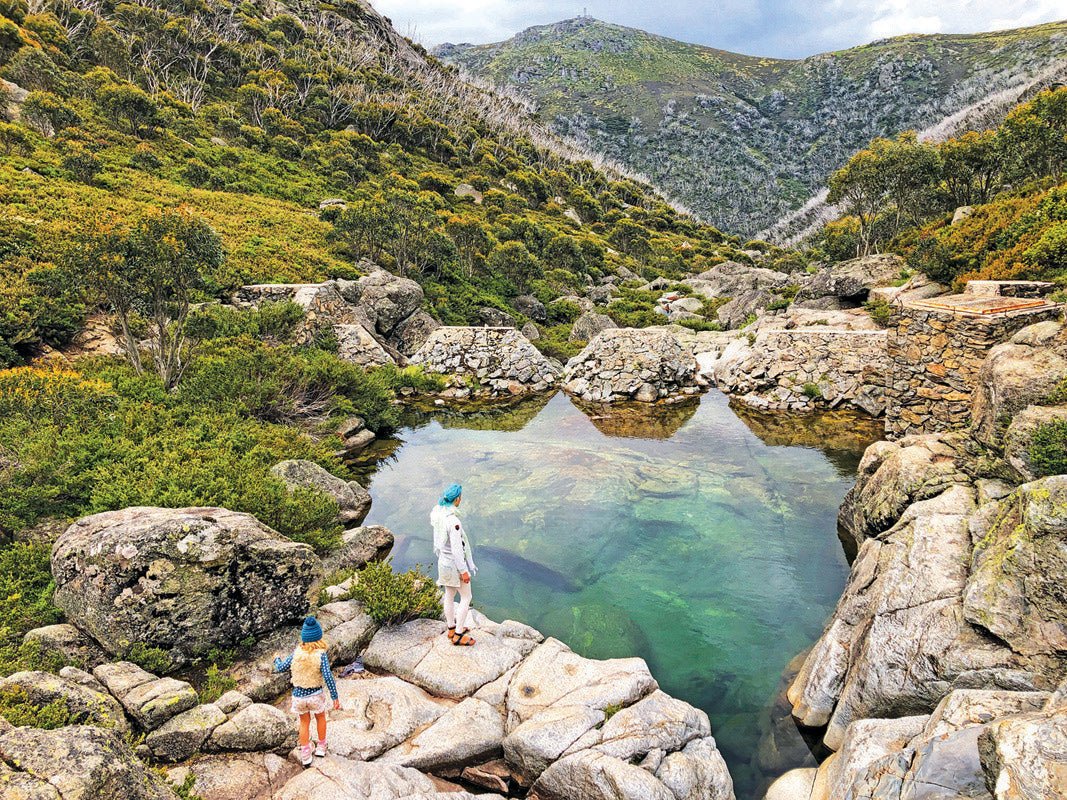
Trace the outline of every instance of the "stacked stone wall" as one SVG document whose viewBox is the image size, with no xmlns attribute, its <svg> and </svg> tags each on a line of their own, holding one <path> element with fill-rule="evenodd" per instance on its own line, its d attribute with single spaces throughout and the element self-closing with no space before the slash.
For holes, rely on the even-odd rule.
<svg viewBox="0 0 1067 800">
<path fill-rule="evenodd" d="M 541 353 L 517 330 L 509 328 L 442 327 L 433 332 L 427 341 L 411 359 L 411 363 L 420 365 L 428 372 L 471 378 L 476 386 L 474 394 L 513 395 L 544 391 L 555 385 L 562 369 Z"/>
<path fill-rule="evenodd" d="M 993 346 L 1006 341 L 1021 329 L 1037 322 L 1059 318 L 1063 310 L 1057 306 L 980 316 L 905 305 L 895 312 L 888 339 L 888 376 L 885 389 L 887 438 L 894 439 L 913 434 L 948 431 L 967 427 L 971 421 L 971 401 L 982 363 Z"/>
<path fill-rule="evenodd" d="M 723 391 L 739 397 L 744 404 L 760 410 L 811 410 L 818 407 L 836 408 L 849 404 L 877 417 L 883 410 L 882 394 L 885 378 L 887 332 L 882 330 L 801 329 L 787 330 L 772 330 L 761 331 L 750 345 L 743 338 L 728 347 L 714 367 L 714 376 L 717 384 Z"/>
<path fill-rule="evenodd" d="M 699 366 L 695 358 L 671 333 L 653 329 L 614 328 L 601 331 L 582 352 L 568 362 L 563 381 L 563 390 L 587 402 L 606 403 L 631 401 L 650 402 L 696 394 L 703 390 L 705 383 L 699 374 Z"/>
</svg>

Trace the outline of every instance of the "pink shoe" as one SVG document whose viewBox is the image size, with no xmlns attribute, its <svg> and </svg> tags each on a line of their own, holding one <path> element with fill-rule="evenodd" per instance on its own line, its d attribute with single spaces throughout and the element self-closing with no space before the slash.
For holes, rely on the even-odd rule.
<svg viewBox="0 0 1067 800">
<path fill-rule="evenodd" d="M 311 766 L 313 762 L 312 752 L 312 748 L 310 744 L 300 747 L 300 758 L 301 764 L 305 767 Z"/>
<path fill-rule="evenodd" d="M 319 757 L 325 757 L 327 753 L 327 745 L 325 741 L 319 741 L 314 751 L 314 756 Z"/>
</svg>

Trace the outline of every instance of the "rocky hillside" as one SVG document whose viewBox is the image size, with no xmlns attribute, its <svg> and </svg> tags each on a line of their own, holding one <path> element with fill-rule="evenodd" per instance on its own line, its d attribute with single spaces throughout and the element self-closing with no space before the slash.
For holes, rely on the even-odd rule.
<svg viewBox="0 0 1067 800">
<path fill-rule="evenodd" d="M 487 45 L 443 45 L 437 55 L 491 81 L 514 88 L 537 104 L 543 119 L 559 131 L 640 171 L 673 197 L 722 228 L 754 235 L 817 193 L 832 170 L 873 137 L 935 127 L 946 135 L 966 126 L 970 114 L 983 126 L 1034 89 L 1063 76 L 1067 43 L 1067 22 L 981 35 L 905 36 L 795 61 L 747 56 L 681 42 L 585 17 L 525 30 L 507 42 Z"/>
<path fill-rule="evenodd" d="M 0 297 L 0 366 L 25 363 L 43 348 L 65 346 L 100 302 L 98 271 L 83 254 L 146 216 L 179 205 L 218 234 L 222 257 L 201 271 L 196 300 L 223 299 L 243 284 L 355 278 L 369 271 L 365 259 L 418 282 L 426 289 L 426 310 L 451 325 L 480 322 L 482 309 L 516 313 L 512 298 L 533 292 L 545 303 L 609 272 L 645 270 L 647 262 L 672 262 L 679 273 L 717 252 L 725 237 L 671 210 L 648 186 L 599 169 L 586 156 L 551 134 L 514 102 L 463 81 L 398 34 L 368 4 L 347 0 L 325 8 L 306 2 L 217 3 L 186 9 L 164 5 L 139 11 L 125 3 L 46 2 L 30 8 L 24 0 L 0 3 L 0 208 L 8 223 L 0 231 Z M 568 323 L 566 308 L 538 322 Z"/>
<path fill-rule="evenodd" d="M 1067 756 L 1067 641 L 1062 588 L 1067 577 L 1064 544 L 1067 516 L 1067 461 L 1063 459 L 1067 413 L 1062 391 L 1067 379 L 1067 328 L 1051 319 L 1028 327 L 992 350 L 982 366 L 972 399 L 970 428 L 876 443 L 868 449 L 838 517 L 843 537 L 859 547 L 850 579 L 835 613 L 787 692 L 793 715 L 801 725 L 824 729 L 823 742 L 835 753 L 817 769 L 791 771 L 771 788 L 766 800 L 941 796 L 1010 799 L 1063 797 Z"/>
</svg>

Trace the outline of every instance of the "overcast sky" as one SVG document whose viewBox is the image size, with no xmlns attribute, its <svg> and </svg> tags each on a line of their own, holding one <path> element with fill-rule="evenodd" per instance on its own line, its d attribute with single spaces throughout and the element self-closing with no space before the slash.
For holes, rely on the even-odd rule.
<svg viewBox="0 0 1067 800">
<path fill-rule="evenodd" d="M 655 2 L 640 0 L 370 0 L 377 10 L 389 17 L 400 32 L 430 47 L 445 42 L 487 43 L 507 39 L 524 28 L 578 16 L 586 9 L 588 14 L 602 20 L 647 30 L 658 34 L 746 54 L 780 57 L 800 57 L 907 33 L 976 32 L 1024 26 L 1066 18 L 1064 0 L 806 0 L 692 0 L 688 2 Z"/>
</svg>

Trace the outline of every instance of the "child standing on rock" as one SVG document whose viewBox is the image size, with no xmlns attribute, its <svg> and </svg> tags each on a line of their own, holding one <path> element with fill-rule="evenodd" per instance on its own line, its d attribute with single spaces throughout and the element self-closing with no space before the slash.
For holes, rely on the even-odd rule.
<svg viewBox="0 0 1067 800">
<path fill-rule="evenodd" d="M 462 499 L 462 486 L 453 483 L 444 493 L 431 513 L 434 553 L 438 556 L 439 584 L 444 589 L 443 604 L 448 628 L 447 634 L 452 644 L 458 646 L 473 646 L 477 641 L 469 635 L 469 616 L 472 599 L 471 579 L 477 572 L 470 545 L 458 515 L 458 507 Z M 461 601 L 456 608 L 455 597 L 457 592 Z"/>
<path fill-rule="evenodd" d="M 276 672 L 291 672 L 292 688 L 291 711 L 299 717 L 299 733 L 300 759 L 303 766 L 308 767 L 313 763 L 312 749 L 310 741 L 310 728 L 311 716 L 315 715 L 317 732 L 317 744 L 313 756 L 322 757 L 326 755 L 327 704 L 324 688 L 328 689 L 333 702 L 333 710 L 340 710 L 341 706 L 335 681 L 330 665 L 326 644 L 321 626 L 313 616 L 308 616 L 304 621 L 301 631 L 301 642 L 290 656 L 285 659 L 275 658 L 274 667 Z"/>
</svg>

